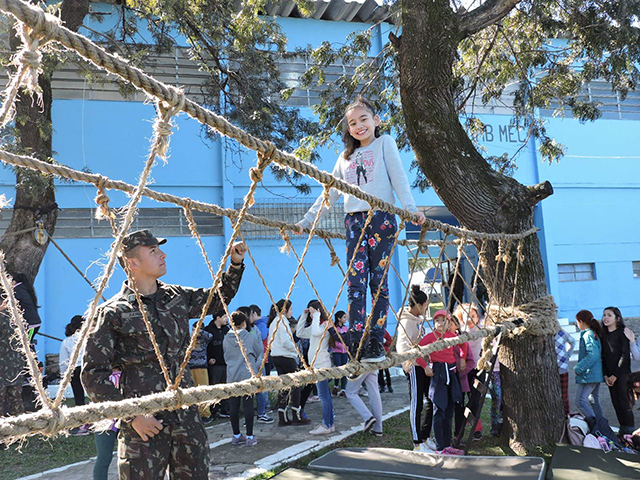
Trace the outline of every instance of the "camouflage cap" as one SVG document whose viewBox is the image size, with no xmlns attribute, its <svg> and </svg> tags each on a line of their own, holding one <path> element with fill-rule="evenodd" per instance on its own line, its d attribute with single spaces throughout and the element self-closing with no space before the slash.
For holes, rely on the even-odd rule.
<svg viewBox="0 0 640 480">
<path fill-rule="evenodd" d="M 149 229 L 133 231 L 123 238 L 122 251 L 126 252 L 138 246 L 151 246 L 162 245 L 168 241 L 164 238 L 156 238 Z"/>
</svg>

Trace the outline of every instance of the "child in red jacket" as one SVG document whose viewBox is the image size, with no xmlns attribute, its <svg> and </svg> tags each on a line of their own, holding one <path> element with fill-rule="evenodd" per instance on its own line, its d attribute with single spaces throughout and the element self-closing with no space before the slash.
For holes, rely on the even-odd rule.
<svg viewBox="0 0 640 480">
<path fill-rule="evenodd" d="M 437 448 L 436 453 L 447 455 L 463 455 L 464 451 L 451 447 L 452 433 L 452 421 L 455 404 L 462 401 L 460 385 L 457 373 L 456 359 L 461 357 L 461 349 L 458 345 L 433 352 L 429 356 L 429 360 L 432 364 L 431 369 L 423 357 L 417 360 L 417 364 L 424 368 L 428 375 L 432 373 L 429 391 L 429 397 L 434 406 L 433 421 L 433 429 Z M 420 342 L 420 346 L 428 345 L 442 339 L 457 337 L 450 330 L 450 314 L 445 310 L 438 310 L 433 317 L 435 327 L 434 331 L 424 336 Z"/>
</svg>

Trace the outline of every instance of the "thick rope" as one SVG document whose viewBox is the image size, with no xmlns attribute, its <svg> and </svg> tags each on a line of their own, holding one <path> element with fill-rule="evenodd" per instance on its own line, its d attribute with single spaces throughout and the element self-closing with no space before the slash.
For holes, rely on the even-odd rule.
<svg viewBox="0 0 640 480">
<path fill-rule="evenodd" d="M 16 29 L 22 41 L 23 47 L 12 59 L 12 64 L 17 67 L 17 71 L 9 83 L 3 95 L 4 101 L 0 113 L 0 128 L 4 127 L 8 122 L 12 120 L 15 114 L 15 103 L 20 87 L 24 85 L 25 91 L 31 95 L 36 94 L 38 106 L 42 104 L 42 93 L 38 83 L 38 75 L 42 71 L 41 66 L 42 54 L 39 49 L 41 46 L 40 32 L 35 30 L 19 21 L 16 25 Z"/>
<path fill-rule="evenodd" d="M 160 99 L 171 105 L 180 104 L 180 97 L 175 88 L 158 81 L 116 56 L 109 53 L 88 39 L 65 28 L 41 9 L 18 0 L 0 0 L 0 9 L 11 14 L 36 30 L 46 32 L 47 37 L 74 51 L 97 66 L 124 79 L 154 98 Z M 291 168 L 300 173 L 315 179 L 324 185 L 330 185 L 343 193 L 351 195 L 367 202 L 374 208 L 380 209 L 397 215 L 405 221 L 419 221 L 416 215 L 364 192 L 359 188 L 337 179 L 327 172 L 321 171 L 309 163 L 303 161 L 292 155 L 273 148 L 271 143 L 257 138 L 230 123 L 225 119 L 189 100 L 185 99 L 181 110 L 202 123 L 211 127 L 220 133 L 236 140 L 248 148 L 265 154 L 269 154 L 274 162 Z M 459 236 L 465 236 L 476 239 L 498 240 L 507 238 L 514 239 L 523 238 L 535 233 L 536 229 L 514 234 L 475 232 L 443 223 L 428 218 L 425 225 L 432 229 L 436 229 Z"/>
<path fill-rule="evenodd" d="M 348 375 L 370 372 L 426 357 L 430 353 L 472 340 L 495 334 L 500 331 L 510 331 L 518 327 L 514 322 L 506 322 L 498 327 L 487 327 L 471 333 L 467 332 L 453 338 L 441 339 L 427 346 L 416 348 L 402 354 L 394 353 L 381 362 L 364 364 L 352 362 L 344 366 L 300 371 L 276 377 L 253 378 L 237 383 L 195 387 L 182 390 L 182 396 L 178 399 L 173 392 L 163 392 L 145 396 L 118 401 L 96 403 L 74 408 L 62 407 L 58 413 L 44 409 L 36 412 L 13 417 L 0 418 L 0 440 L 9 443 L 21 438 L 38 434 L 50 436 L 60 431 L 106 419 L 119 418 L 129 418 L 136 415 L 149 414 L 159 411 L 202 403 L 210 403 L 233 397 L 251 395 L 263 390 L 272 391 L 288 390 L 298 385 L 318 382 L 327 379 L 340 378 Z"/>
<path fill-rule="evenodd" d="M 122 181 L 109 179 L 99 174 L 93 174 L 73 169 L 63 165 L 53 165 L 29 156 L 19 155 L 0 149 L 0 160 L 7 164 L 57 176 L 65 179 L 82 182 L 94 185 L 99 191 L 95 201 L 99 204 L 103 200 L 104 190 L 109 189 L 121 191 L 132 195 L 137 187 Z M 182 207 L 189 207 L 194 210 L 226 217 L 232 220 L 237 219 L 239 212 L 233 209 L 225 208 L 212 204 L 157 191 L 144 186 L 142 195 L 162 203 L 170 203 Z M 243 220 L 256 224 L 279 230 L 297 231 L 298 225 L 270 219 L 246 213 Z M 404 246 L 419 246 L 424 247 L 441 245 L 443 241 L 435 240 L 425 240 L 421 241 L 402 239 L 397 243 Z M 316 228 L 314 236 L 324 239 L 346 239 L 344 234 Z M 447 244 L 457 244 L 461 240 L 448 241 Z M 536 233 L 536 229 L 530 233 Z M 304 229 L 308 233 L 309 229 Z"/>
</svg>

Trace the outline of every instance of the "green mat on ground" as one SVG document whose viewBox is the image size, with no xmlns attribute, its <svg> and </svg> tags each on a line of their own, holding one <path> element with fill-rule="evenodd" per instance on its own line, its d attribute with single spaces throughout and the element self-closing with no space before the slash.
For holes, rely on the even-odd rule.
<svg viewBox="0 0 640 480">
<path fill-rule="evenodd" d="M 513 457 L 501 456 L 491 457 L 469 456 L 445 456 L 388 448 L 346 448 L 334 450 L 311 462 L 308 468 L 319 472 L 317 476 L 308 478 L 330 479 L 322 475 L 326 472 L 340 473 L 337 478 L 347 478 L 345 474 L 357 474 L 360 479 L 364 474 L 368 480 L 383 478 L 409 478 L 429 480 L 493 480 L 497 479 L 540 480 L 544 479 L 545 465 L 543 458 L 533 457 Z"/>
<path fill-rule="evenodd" d="M 583 447 L 568 445 L 557 445 L 548 471 L 547 480 L 640 480 L 640 455 L 614 452 L 605 453 L 604 451 Z"/>
</svg>

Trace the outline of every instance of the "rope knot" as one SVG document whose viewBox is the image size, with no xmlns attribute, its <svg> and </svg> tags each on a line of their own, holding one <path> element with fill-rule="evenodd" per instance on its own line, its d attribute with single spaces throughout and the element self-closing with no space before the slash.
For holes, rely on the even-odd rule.
<svg viewBox="0 0 640 480">
<path fill-rule="evenodd" d="M 55 408 L 50 410 L 51 414 L 51 420 L 48 427 L 42 431 L 47 436 L 52 436 L 56 434 L 64 428 L 66 420 L 66 416 L 61 408 Z"/>
<path fill-rule="evenodd" d="M 284 244 L 280 249 L 280 252 L 284 254 L 288 254 L 290 253 L 292 248 L 290 235 L 289 235 L 284 227 L 280 227 L 280 233 L 285 243 Z"/>
<path fill-rule="evenodd" d="M 260 183 L 263 179 L 263 171 L 258 167 L 251 167 L 249 173 L 251 180 L 255 183 Z"/>
<path fill-rule="evenodd" d="M 111 211 L 109 207 L 109 203 L 110 199 L 106 193 L 105 188 L 106 178 L 100 175 L 96 186 L 98 190 L 94 201 L 98 206 L 95 213 L 95 219 L 100 220 L 110 218 L 115 218 L 115 215 Z"/>
<path fill-rule="evenodd" d="M 257 151 L 257 154 L 259 162 L 258 163 L 259 168 L 262 170 L 272 161 L 273 156 L 277 150 L 277 147 L 271 142 L 264 142 L 268 145 L 264 152 Z"/>
<path fill-rule="evenodd" d="M 157 120 L 155 127 L 158 134 L 165 137 L 170 135 L 172 132 L 172 128 L 173 126 L 171 122 L 167 122 L 160 120 L 158 122 Z"/>
<path fill-rule="evenodd" d="M 182 390 L 179 386 L 176 386 L 173 390 L 175 408 L 176 410 L 181 408 L 185 406 L 185 401 L 184 394 Z"/>
</svg>

